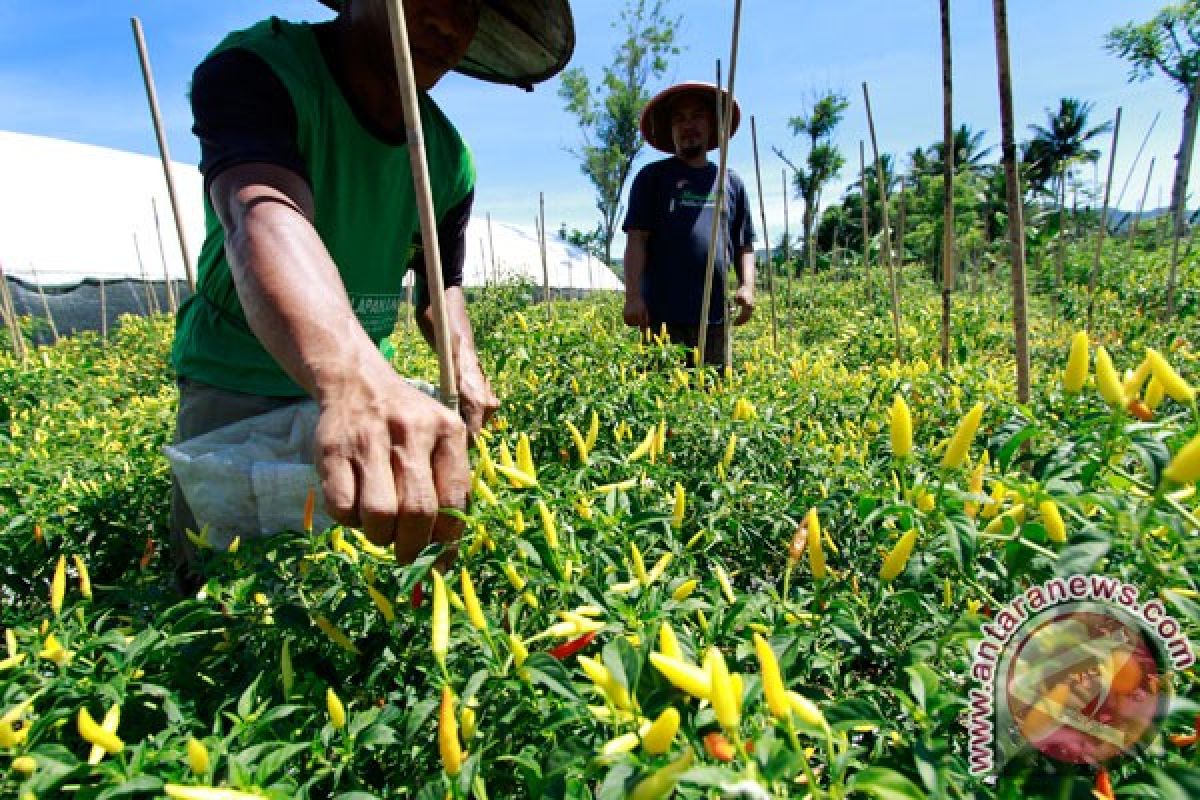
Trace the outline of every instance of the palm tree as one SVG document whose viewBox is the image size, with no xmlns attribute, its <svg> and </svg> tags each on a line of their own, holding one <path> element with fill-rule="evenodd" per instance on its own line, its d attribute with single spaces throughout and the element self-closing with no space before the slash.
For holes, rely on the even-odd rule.
<svg viewBox="0 0 1200 800">
<path fill-rule="evenodd" d="M 1044 191 L 1054 181 L 1057 195 L 1062 203 L 1065 174 L 1075 164 L 1096 162 L 1101 156 L 1100 150 L 1087 147 L 1091 140 L 1111 131 L 1111 122 L 1088 128 L 1089 117 L 1094 104 L 1071 97 L 1062 97 L 1057 111 L 1046 109 L 1048 126 L 1034 124 L 1029 126 L 1034 136 L 1024 146 L 1024 160 L 1030 186 Z"/>
<path fill-rule="evenodd" d="M 956 172 L 963 170 L 978 171 L 984 166 L 984 160 L 991 154 L 992 147 L 983 148 L 982 144 L 986 134 L 984 130 L 974 131 L 965 123 L 954 130 L 953 137 L 954 156 L 953 161 Z M 934 174 L 941 174 L 943 169 L 945 146 L 944 141 L 936 141 L 931 145 L 929 155 L 929 165 Z"/>
</svg>

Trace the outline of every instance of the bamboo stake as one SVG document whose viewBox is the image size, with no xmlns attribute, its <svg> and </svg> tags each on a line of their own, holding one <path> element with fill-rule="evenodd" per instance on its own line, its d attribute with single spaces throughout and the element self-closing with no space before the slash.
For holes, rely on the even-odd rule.
<svg viewBox="0 0 1200 800">
<path fill-rule="evenodd" d="M 793 292 L 790 242 L 790 232 L 788 206 L 788 186 L 786 169 L 780 169 L 783 180 L 783 202 L 784 224 L 783 246 L 784 266 L 787 279 L 786 288 L 786 295 L 784 299 L 784 327 L 787 328 L 787 321 L 790 315 L 790 307 Z"/>
<path fill-rule="evenodd" d="M 1115 117 L 1114 127 L 1110 150 L 1110 156 L 1104 193 L 1103 202 L 1097 234 L 1091 273 L 1089 279 L 1088 294 L 1087 329 L 1092 329 L 1095 299 L 1095 291 L 1098 277 L 1101 267 L 1102 249 L 1107 230 L 1107 220 L 1112 180 L 1119 137 L 1122 109 L 1118 107 Z"/>
<path fill-rule="evenodd" d="M 1002 156 L 1005 169 L 1011 268 L 1018 402 L 1028 404 L 1030 397 L 1030 374 L 1026 296 L 1023 208 L 1017 160 L 1012 102 L 1011 69 L 1010 65 L 1006 0 L 993 0 L 993 11 L 998 70 L 998 86 L 1000 98 L 1002 130 Z"/>
<path fill-rule="evenodd" d="M 872 295 L 869 249 L 869 241 L 870 237 L 867 208 L 868 199 L 867 194 L 867 181 L 865 163 L 865 143 L 860 139 L 860 175 L 862 189 L 861 196 L 861 208 L 863 244 L 864 274 L 868 296 Z"/>
<path fill-rule="evenodd" d="M 1113 208 L 1120 208 L 1125 194 L 1128 188 L 1144 150 L 1162 112 L 1156 112 L 1152 121 L 1140 144 L 1127 174 L 1121 190 L 1113 204 Z"/>
<path fill-rule="evenodd" d="M 766 247 L 766 284 L 770 302 L 771 335 L 772 339 L 772 351 L 776 352 L 778 347 L 777 340 L 777 329 L 775 301 L 770 255 L 769 237 L 767 233 L 767 226 L 758 147 L 757 143 L 756 122 L 754 115 L 751 115 L 751 132 L 757 190 L 759 200 L 763 239 Z"/>
<path fill-rule="evenodd" d="M 1145 204 L 1154 170 L 1156 157 L 1152 157 L 1148 171 L 1144 189 L 1139 202 L 1136 213 L 1130 223 L 1129 244 L 1129 252 L 1132 254 L 1139 226 L 1140 218 L 1144 211 Z"/>
<path fill-rule="evenodd" d="M 725 323 L 722 327 L 722 351 L 725 364 L 732 364 L 731 311 L 727 293 L 732 261 L 726 268 L 725 278 L 721 283 L 721 302 Z M 725 219 L 721 219 L 717 227 L 717 237 L 712 246 L 719 252 L 736 258 L 727 245 L 727 227 Z M 715 115 L 717 130 L 723 132 L 726 139 L 726 147 L 730 132 L 724 123 L 726 114 L 732 116 L 731 109 L 726 110 L 718 93 L 715 105 Z M 716 61 L 716 85 L 719 89 L 722 84 L 720 60 Z M 714 211 L 720 218 L 724 203 L 715 204 Z"/>
<path fill-rule="evenodd" d="M 538 228 L 539 248 L 544 281 L 544 302 L 546 303 L 549 316 L 554 318 L 554 311 L 551 297 L 550 282 L 548 268 L 545 228 L 544 201 L 544 192 L 539 191 L 539 207 Z"/>
<path fill-rule="evenodd" d="M 101 277 L 99 281 L 100 299 L 100 325 L 102 340 L 106 342 L 108 329 L 107 320 L 107 310 L 106 295 L 105 280 Z"/>
<path fill-rule="evenodd" d="M 31 265 L 32 273 L 42 305 L 51 329 L 54 344 L 58 344 L 60 338 L 59 333 L 49 306 L 47 297 L 38 275 L 36 267 Z"/>
<path fill-rule="evenodd" d="M 480 265 L 484 277 L 483 285 L 485 289 L 488 285 L 490 276 L 487 267 L 486 253 L 483 239 L 480 237 L 479 242 L 480 256 L 481 258 Z"/>
<path fill-rule="evenodd" d="M 942 308 L 941 357 L 943 369 L 950 369 L 951 294 L 955 281 L 955 253 L 956 241 L 954 223 L 954 184 L 955 166 L 953 108 L 953 80 L 950 15 L 949 0 L 940 0 L 942 67 L 943 100 L 943 224 L 941 304 Z"/>
<path fill-rule="evenodd" d="M 724 193 L 727 170 L 729 128 L 732 120 L 742 0 L 735 0 L 729 76 L 728 99 L 723 96 L 719 79 L 717 85 L 717 107 L 725 106 L 725 117 L 718 126 L 718 143 L 720 152 L 715 202 L 710 233 L 698 342 L 699 355 L 697 368 L 702 369 L 705 363 L 708 320 L 718 233 L 724 201 Z M 730 327 L 727 319 L 726 328 Z"/>
<path fill-rule="evenodd" d="M 147 275 L 136 232 L 133 232 L 133 241 L 147 303 L 148 313 L 156 315 L 160 312 L 157 300 L 157 293 L 152 287 Z"/>
<path fill-rule="evenodd" d="M 901 335 L 901 322 L 896 271 L 892 261 L 887 189 L 875 131 L 867 83 L 863 81 L 862 86 L 875 165 L 875 169 L 881 204 L 881 248 L 884 264 L 889 280 L 897 360 L 903 360 L 904 354 L 903 341 Z"/>
<path fill-rule="evenodd" d="M 10 335 L 13 348 L 20 362 L 24 363 L 26 356 L 26 347 L 9 286 L 2 264 L 0 264 L 0 307 L 3 311 Z"/>
<path fill-rule="evenodd" d="M 177 313 L 178 305 L 174 290 L 174 284 L 169 273 L 161 231 L 159 216 L 157 210 L 156 199 L 152 197 L 152 208 L 156 234 L 160 252 L 160 257 L 162 265 L 168 306 L 172 314 Z"/>
<path fill-rule="evenodd" d="M 497 264 L 493 236 L 490 212 L 486 213 L 488 235 L 488 245 L 494 281 L 499 285 L 500 279 Z"/>
<path fill-rule="evenodd" d="M 897 229 L 897 236 L 895 248 L 898 253 L 898 265 L 902 269 L 905 263 L 906 257 L 905 241 L 906 237 L 907 207 L 907 194 L 906 177 L 901 175 L 900 182 L 899 209 Z"/>
<path fill-rule="evenodd" d="M 457 380 L 451 348 L 449 323 L 445 306 L 445 292 L 441 267 L 441 257 L 423 133 L 420 116 L 406 22 L 400 0 L 388 0 L 387 4 L 393 53 L 399 83 L 415 192 L 419 212 L 427 279 L 434 321 L 435 344 L 438 352 L 442 403 L 457 413 L 459 406 Z"/>
<path fill-rule="evenodd" d="M 173 214 L 186 276 L 190 292 L 195 292 L 195 282 L 192 270 L 190 254 L 186 242 L 182 216 L 177 199 L 170 163 L 170 158 L 148 54 L 140 20 L 136 16 L 131 18 L 131 22 L 154 127 L 167 188 L 168 195 Z"/>
</svg>

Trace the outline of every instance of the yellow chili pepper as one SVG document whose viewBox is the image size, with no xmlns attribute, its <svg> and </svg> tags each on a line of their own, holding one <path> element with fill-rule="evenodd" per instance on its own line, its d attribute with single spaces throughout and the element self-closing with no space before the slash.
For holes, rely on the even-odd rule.
<svg viewBox="0 0 1200 800">
<path fill-rule="evenodd" d="M 1089 344 L 1087 332 L 1079 331 L 1072 337 L 1067 364 L 1062 377 L 1064 391 L 1070 394 L 1078 394 L 1082 389 L 1088 373 L 1089 351 Z"/>
<path fill-rule="evenodd" d="M 1146 348 L 1146 357 L 1150 360 L 1152 372 L 1168 396 L 1185 406 L 1192 405 L 1195 401 L 1195 391 L 1178 373 L 1162 355 L 1152 348 Z"/>
<path fill-rule="evenodd" d="M 973 470 L 969 478 L 968 487 L 969 493 L 977 495 L 983 493 L 983 485 L 985 465 L 982 459 Z M 964 510 L 967 515 L 972 518 L 976 517 L 979 511 L 980 505 L 979 501 L 973 500 L 968 500 L 964 502 Z"/>
<path fill-rule="evenodd" d="M 92 599 L 93 595 L 89 572 L 85 563 L 81 557 L 76 554 L 73 558 L 79 578 L 81 596 L 88 600 Z"/>
<path fill-rule="evenodd" d="M 535 482 L 537 481 L 537 469 L 532 457 L 530 441 L 526 434 L 523 432 L 519 435 L 516 450 L 516 466 L 519 470 L 527 475 Z"/>
<path fill-rule="evenodd" d="M 1061 544 L 1067 541 L 1065 525 L 1056 503 L 1052 500 L 1047 499 L 1039 503 L 1039 512 L 1050 541 Z"/>
<path fill-rule="evenodd" d="M 991 520 L 984 530 L 984 534 L 994 534 L 1002 530 L 1004 526 L 1005 520 L 1012 519 L 1018 527 L 1025 521 L 1026 515 L 1026 509 L 1024 504 L 1018 504 Z"/>
<path fill-rule="evenodd" d="M 209 755 L 207 749 L 203 743 L 193 737 L 189 737 L 186 746 L 187 758 L 189 766 L 193 773 L 199 775 L 203 775 L 207 773 L 210 765 Z"/>
<path fill-rule="evenodd" d="M 480 604 L 470 575 L 464 566 L 460 574 L 463 600 L 466 608 L 468 618 L 472 626 L 478 630 L 483 631 L 487 629 L 487 621 Z"/>
<path fill-rule="evenodd" d="M 477 728 L 477 715 L 475 710 L 469 706 L 464 705 L 459 715 L 459 719 L 461 730 L 462 740 L 466 742 L 473 738 Z"/>
<path fill-rule="evenodd" d="M 1111 358 L 1103 346 L 1098 346 L 1096 350 L 1096 379 L 1097 389 L 1102 397 L 1112 408 L 1123 410 L 1127 404 L 1122 386 Z"/>
<path fill-rule="evenodd" d="M 1145 392 L 1145 405 L 1152 411 L 1158 408 L 1164 398 L 1165 392 L 1162 384 L 1156 377 L 1152 376 L 1147 384 Z"/>
<path fill-rule="evenodd" d="M 33 757 L 25 755 L 14 758 L 12 762 L 12 769 L 20 774 L 28 776 L 34 773 L 37 768 L 37 762 Z"/>
<path fill-rule="evenodd" d="M 293 684 L 294 674 L 290 651 L 289 640 L 285 640 L 282 645 L 280 662 L 281 680 L 285 700 L 290 695 Z"/>
<path fill-rule="evenodd" d="M 346 714 L 344 706 L 342 702 L 332 687 L 327 687 L 325 699 L 326 701 L 326 707 L 330 722 L 335 729 L 340 729 L 344 727 L 346 723 Z"/>
<path fill-rule="evenodd" d="M 896 578 L 905 567 L 911 555 L 916 541 L 917 532 L 914 527 L 904 534 L 884 560 L 880 573 L 881 582 L 889 583 Z"/>
<path fill-rule="evenodd" d="M 432 639 L 431 648 L 434 656 L 444 670 L 445 660 L 448 650 L 449 626 L 449 613 L 447 593 L 444 580 L 437 568 L 431 571 L 433 580 L 432 629 L 431 633 Z"/>
<path fill-rule="evenodd" d="M 786 689 L 776 657 L 767 640 L 760 633 L 754 633 L 755 650 L 759 660 L 762 677 L 763 690 L 770 712 L 778 719 L 784 720 L 791 715 L 792 709 L 786 693 Z"/>
<path fill-rule="evenodd" d="M 164 793 L 175 800 L 265 800 L 265 795 L 226 788 L 195 786 L 185 786 L 177 784 L 166 784 L 163 788 Z"/>
<path fill-rule="evenodd" d="M 475 442 L 479 455 L 479 469 L 482 477 L 488 484 L 495 484 L 497 480 L 495 465 L 486 442 L 478 433 L 475 437 Z"/>
<path fill-rule="evenodd" d="M 587 451 L 590 455 L 594 448 L 598 437 L 599 429 L 599 419 L 597 411 L 593 410 L 590 415 L 589 426 L 585 439 L 585 444 Z"/>
<path fill-rule="evenodd" d="M 528 656 L 528 649 L 520 638 L 514 634 L 509 633 L 508 639 L 515 667 L 519 669 L 522 667 Z"/>
<path fill-rule="evenodd" d="M 698 584 L 698 579 L 688 579 L 679 585 L 672 593 L 672 599 L 678 602 L 685 600 L 693 593 Z"/>
<path fill-rule="evenodd" d="M 60 556 L 56 565 L 50 587 L 50 606 L 52 611 L 56 616 L 60 614 L 63 603 L 65 591 L 65 556 Z"/>
<path fill-rule="evenodd" d="M 684 488 L 680 483 L 676 482 L 674 490 L 674 498 L 671 522 L 672 527 L 676 529 L 682 528 L 686 509 L 686 494 Z"/>
<path fill-rule="evenodd" d="M 649 728 L 642 737 L 642 744 L 647 753 L 654 755 L 664 754 L 668 751 L 680 725 L 680 714 L 674 707 L 667 707 L 659 716 Z"/>
<path fill-rule="evenodd" d="M 912 424 L 911 413 L 905 399 L 900 395 L 896 393 L 890 415 L 890 435 L 893 454 L 896 458 L 905 458 L 910 454 L 912 447 Z"/>
<path fill-rule="evenodd" d="M 956 469 L 961 465 L 966 456 L 982 418 L 984 407 L 982 403 L 977 403 L 972 408 L 962 419 L 957 427 L 948 444 L 942 460 L 942 466 L 947 469 Z"/>
<path fill-rule="evenodd" d="M 735 454 L 738 438 L 736 433 L 731 433 L 730 437 L 720 464 L 726 470 L 731 467 Z"/>
<path fill-rule="evenodd" d="M 502 568 L 505 574 L 513 588 L 518 591 L 522 591 L 526 585 L 526 581 L 517 570 L 511 561 L 506 561 Z"/>
<path fill-rule="evenodd" d="M 368 593 L 374 603 L 387 622 L 391 623 L 395 617 L 394 609 L 392 604 L 384 594 L 369 584 L 367 588 Z"/>
<path fill-rule="evenodd" d="M 630 544 L 631 563 L 634 576 L 642 586 L 646 586 L 650 583 L 641 552 L 635 543 Z"/>
<path fill-rule="evenodd" d="M 721 590 L 727 602 L 731 605 L 736 602 L 736 598 L 728 576 L 722 566 L 717 564 L 714 570 Z"/>
<path fill-rule="evenodd" d="M 673 791 L 680 776 L 690 768 L 693 760 L 693 754 L 692 750 L 687 750 L 682 756 L 640 781 L 629 795 L 629 800 L 665 800 Z"/>
<path fill-rule="evenodd" d="M 96 723 L 86 708 L 80 708 L 77 718 L 77 725 L 80 735 L 89 743 L 110 755 L 114 755 L 122 751 L 124 744 L 120 738 L 115 734 L 116 724 L 112 725 L 112 731 Z"/>
<path fill-rule="evenodd" d="M 663 655 L 676 660 L 683 660 L 683 654 L 677 638 L 668 621 L 664 620 L 660 626 L 658 637 L 658 651 Z"/>
<path fill-rule="evenodd" d="M 797 692 L 789 690 L 787 695 L 793 710 L 801 721 L 807 725 L 814 727 L 823 728 L 828 726 L 823 714 L 815 703 Z"/>
<path fill-rule="evenodd" d="M 709 650 L 708 658 L 711 692 L 710 700 L 718 722 L 727 733 L 736 731 L 740 725 L 739 703 L 734 684 L 720 650 L 714 647 Z"/>
<path fill-rule="evenodd" d="M 599 661 L 588 656 L 581 655 L 576 658 L 580 666 L 596 686 L 617 709 L 630 710 L 633 706 L 627 689 L 619 683 L 608 669 Z"/>
<path fill-rule="evenodd" d="M 810 566 L 815 579 L 821 580 L 827 576 L 827 570 L 818 516 L 815 508 L 810 508 L 805 517 L 808 541 L 807 548 Z"/>
<path fill-rule="evenodd" d="M 585 438 L 572 421 L 566 419 L 565 424 L 572 439 L 580 459 L 581 463 L 585 465 L 590 464 L 590 457 Z"/>
<path fill-rule="evenodd" d="M 459 740 L 457 719 L 454 710 L 454 699 L 453 694 L 449 686 L 443 686 L 439 716 L 438 739 L 439 751 L 443 767 L 447 775 L 453 777 L 458 775 L 465 760 L 465 756 Z"/>
<path fill-rule="evenodd" d="M 314 622 L 318 627 L 331 641 L 347 651 L 355 654 L 359 654 L 359 650 L 350 638 L 338 628 L 323 615 L 318 615 L 314 617 Z"/>
<path fill-rule="evenodd" d="M 1200 479 L 1200 436 L 1199 434 L 1179 450 L 1172 459 L 1163 473 L 1166 478 L 1181 484 L 1192 484 Z"/>
<path fill-rule="evenodd" d="M 673 658 L 658 652 L 651 652 L 649 658 L 654 667 L 675 687 L 698 699 L 708 700 L 712 692 L 711 674 L 705 669 L 689 663 L 680 658 Z"/>
<path fill-rule="evenodd" d="M 650 454 L 657 440 L 657 425 L 653 425 L 648 431 L 641 443 L 630 454 L 625 461 L 630 463 Z"/>
<path fill-rule="evenodd" d="M 553 550 L 557 550 L 559 542 L 557 532 L 557 526 L 553 513 L 542 499 L 539 497 L 536 504 L 548 545 Z"/>
</svg>

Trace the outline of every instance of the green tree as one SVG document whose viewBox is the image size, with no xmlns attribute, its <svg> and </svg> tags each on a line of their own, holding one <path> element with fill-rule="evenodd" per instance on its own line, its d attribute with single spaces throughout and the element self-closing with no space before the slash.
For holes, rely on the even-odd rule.
<svg viewBox="0 0 1200 800">
<path fill-rule="evenodd" d="M 604 260 L 611 265 L 611 248 L 622 207 L 621 198 L 633 164 L 643 145 L 639 127 L 640 114 L 651 96 L 646 87 L 652 78 L 660 78 L 668 68 L 668 57 L 680 51 L 675 44 L 680 18 L 667 17 L 665 10 L 666 0 L 629 0 L 613 27 L 620 27 L 624 37 L 616 49 L 612 63 L 603 69 L 603 76 L 594 87 L 582 68 L 567 69 L 562 76 L 559 91 L 568 111 L 576 117 L 583 137 L 583 146 L 571 152 L 580 159 L 580 168 L 596 189 L 596 207 L 602 217 L 599 228 Z"/>
<path fill-rule="evenodd" d="M 1053 181 L 1060 204 L 1065 202 L 1065 184 L 1066 172 L 1077 164 L 1094 163 L 1100 159 L 1101 151 L 1088 147 L 1088 142 L 1112 130 L 1110 122 L 1089 128 L 1089 117 L 1094 104 L 1071 97 L 1062 97 L 1057 111 L 1046 109 L 1047 125 L 1034 124 L 1029 126 L 1033 136 L 1025 145 L 1023 156 L 1030 188 L 1046 191 Z"/>
<path fill-rule="evenodd" d="M 847 97 L 831 90 L 817 95 L 809 114 L 789 118 L 789 125 L 794 136 L 807 136 L 809 149 L 804 167 L 795 165 L 776 147 L 775 152 L 792 170 L 795 195 L 804 202 L 803 225 L 805 260 L 811 272 L 816 272 L 816 250 L 813 233 L 821 192 L 825 185 L 839 175 L 845 160 L 838 148 L 832 142 L 833 133 L 849 106 Z"/>
</svg>

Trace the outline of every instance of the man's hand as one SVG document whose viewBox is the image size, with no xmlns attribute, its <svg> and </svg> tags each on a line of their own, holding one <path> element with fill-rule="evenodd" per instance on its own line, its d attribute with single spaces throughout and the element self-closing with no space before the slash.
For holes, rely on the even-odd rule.
<svg viewBox="0 0 1200 800">
<path fill-rule="evenodd" d="M 744 285 L 738 288 L 734 297 L 734 303 L 738 307 L 738 311 L 733 320 L 733 326 L 740 326 L 746 323 L 752 316 L 755 306 L 754 290 L 752 286 Z"/>
<path fill-rule="evenodd" d="M 337 391 L 322 392 L 315 444 L 316 463 L 330 516 L 341 524 L 361 528 L 372 543 L 394 547 L 397 559 L 403 563 L 411 562 L 431 540 L 453 546 L 460 536 L 463 524 L 456 518 L 438 513 L 439 508 L 465 508 L 471 486 L 465 424 L 458 416 L 403 381 L 380 359 L 381 369 L 358 372 L 339 384 Z"/>
<path fill-rule="evenodd" d="M 623 316 L 624 322 L 627 326 L 645 328 L 651 324 L 648 311 L 641 293 L 631 292 L 627 286 Z"/>
<path fill-rule="evenodd" d="M 459 364 L 458 384 L 460 413 L 467 427 L 467 432 L 472 436 L 480 431 L 492 417 L 499 407 L 499 401 L 494 392 L 488 379 L 483 373 L 477 361 L 473 360 L 469 363 Z"/>
</svg>

